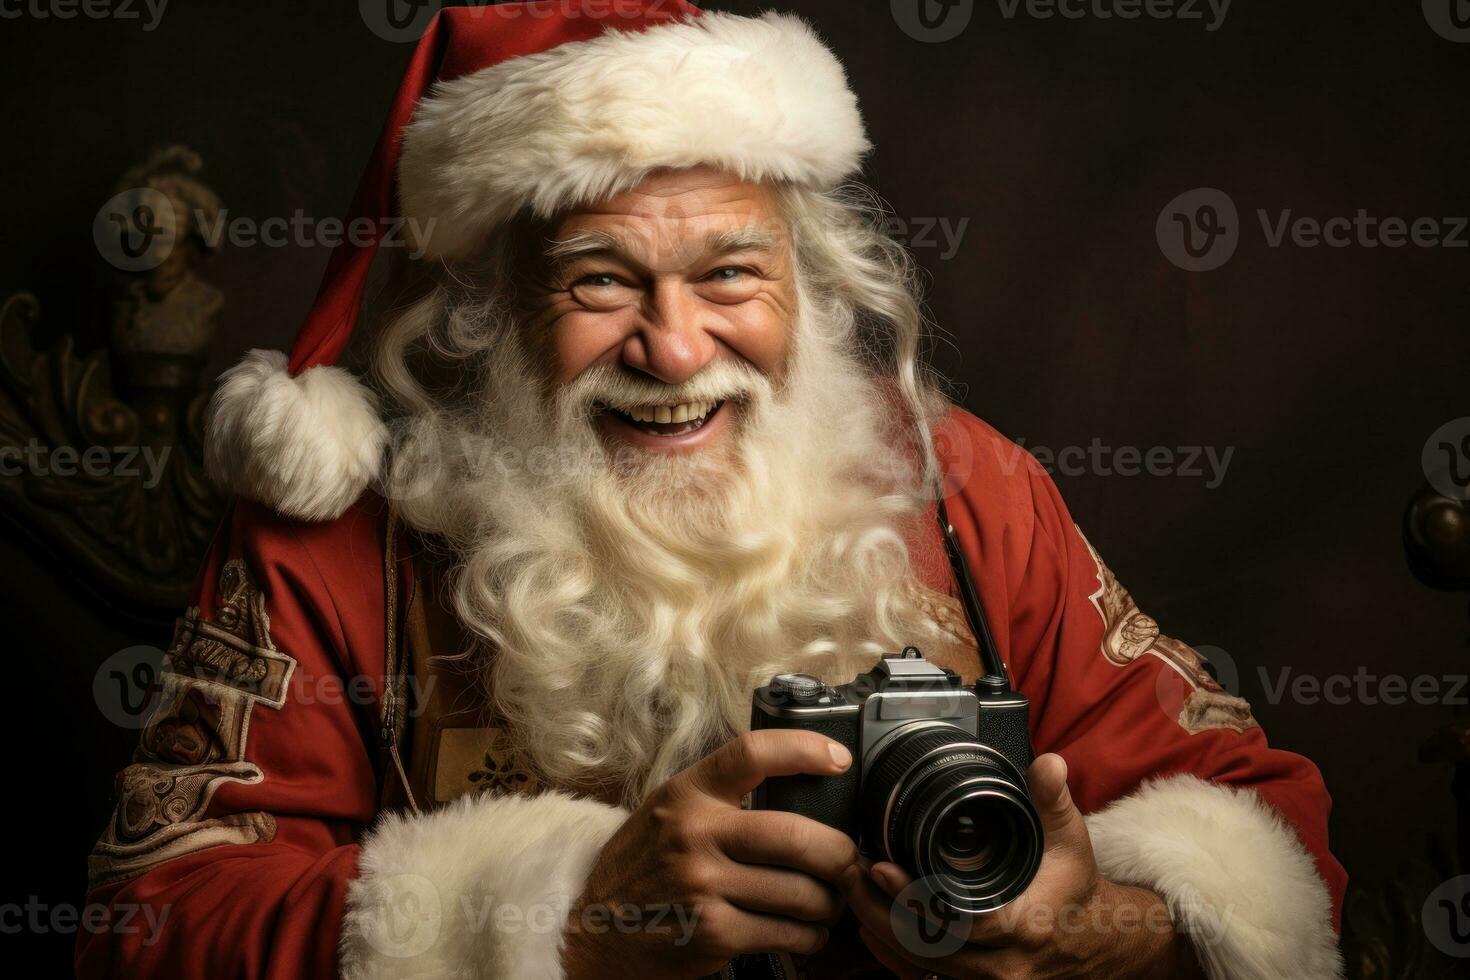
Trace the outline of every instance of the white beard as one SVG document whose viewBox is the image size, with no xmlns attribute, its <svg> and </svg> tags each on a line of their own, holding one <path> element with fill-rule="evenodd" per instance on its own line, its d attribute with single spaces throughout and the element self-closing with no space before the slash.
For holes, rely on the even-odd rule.
<svg viewBox="0 0 1470 980">
<path fill-rule="evenodd" d="M 844 347 L 845 330 L 826 331 L 802 318 L 781 390 L 751 369 L 713 368 L 678 388 L 632 378 L 625 372 L 591 371 L 548 400 L 510 330 L 490 361 L 479 406 L 469 414 L 422 416 L 395 456 L 395 471 L 412 476 L 396 495 L 410 524 L 446 536 L 460 564 L 451 581 L 456 615 L 491 650 L 489 683 L 496 707 L 517 732 L 517 744 L 544 780 L 636 803 L 657 785 L 748 726 L 751 691 L 777 672 L 800 670 L 840 683 L 871 667 L 878 655 L 934 634 L 913 601 L 905 533 L 920 517 L 916 468 L 890 430 L 884 390 Z M 724 432 L 731 450 L 671 456 L 634 451 L 612 463 L 589 418 L 592 401 L 608 399 L 609 385 L 622 394 L 648 393 L 647 401 L 674 402 L 738 394 L 745 402 L 739 428 Z"/>
</svg>

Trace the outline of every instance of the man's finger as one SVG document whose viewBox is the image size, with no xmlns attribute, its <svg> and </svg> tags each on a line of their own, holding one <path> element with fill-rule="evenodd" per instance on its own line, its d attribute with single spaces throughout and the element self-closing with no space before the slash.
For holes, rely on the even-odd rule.
<svg viewBox="0 0 1470 980">
<path fill-rule="evenodd" d="M 872 878 L 890 898 L 897 899 L 902 891 L 912 883 L 912 877 L 897 864 L 890 862 L 880 862 L 871 866 L 869 873 Z"/>
<path fill-rule="evenodd" d="M 794 730 L 763 730 L 739 736 L 694 765 L 683 774 L 689 784 L 713 797 L 735 804 L 767 778 L 802 774 L 824 776 L 839 775 L 851 765 L 851 756 L 847 749 L 835 741 L 813 732 Z"/>
<path fill-rule="evenodd" d="M 1047 849 L 1074 848 L 1090 844 L 1084 819 L 1074 802 L 1067 784 L 1068 768 L 1064 758 L 1055 754 L 1043 754 L 1032 763 L 1028 776 L 1033 802 L 1041 819 Z"/>
<path fill-rule="evenodd" d="M 834 883 L 857 861 L 858 853 L 855 843 L 844 833 L 801 815 L 778 811 L 740 811 L 721 819 L 713 834 L 716 843 L 725 855 L 734 861 L 748 865 L 767 865 L 793 869 L 815 878 Z"/>
<path fill-rule="evenodd" d="M 710 917 L 719 914 L 717 926 L 728 948 L 745 953 L 790 953 L 804 955 L 813 955 L 825 946 L 830 934 L 826 926 L 794 920 L 789 918 L 747 911 L 727 904 L 719 913 L 707 913 L 704 922 L 705 928 L 711 925 Z"/>
<path fill-rule="evenodd" d="M 721 894 L 725 900 L 744 910 L 775 915 L 806 922 L 833 925 L 845 907 L 844 899 L 831 887 L 806 874 L 775 867 L 757 867 L 732 863 L 721 877 Z"/>
</svg>

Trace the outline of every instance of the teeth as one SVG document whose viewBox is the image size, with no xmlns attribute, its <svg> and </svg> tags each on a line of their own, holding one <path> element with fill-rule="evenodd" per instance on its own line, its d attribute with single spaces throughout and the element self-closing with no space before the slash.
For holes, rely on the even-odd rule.
<svg viewBox="0 0 1470 980">
<path fill-rule="evenodd" d="M 680 424 L 702 420 L 712 412 L 717 403 L 709 401 L 702 401 L 673 405 L 660 405 L 630 406 L 619 410 L 637 422 L 667 424 Z"/>
</svg>

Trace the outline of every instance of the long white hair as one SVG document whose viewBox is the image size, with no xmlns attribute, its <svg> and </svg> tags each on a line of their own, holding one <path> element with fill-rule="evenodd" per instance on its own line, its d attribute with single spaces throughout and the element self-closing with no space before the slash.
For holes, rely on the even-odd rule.
<svg viewBox="0 0 1470 980">
<path fill-rule="evenodd" d="M 906 537 L 921 517 L 934 470 L 926 428 L 943 405 L 918 356 L 924 324 L 907 253 L 875 229 L 870 201 L 852 191 L 821 193 L 781 186 L 776 196 L 792 237 L 797 299 L 789 362 L 778 381 L 740 364 L 717 362 L 684 385 L 672 386 L 613 368 L 595 368 L 553 391 L 524 341 L 514 288 L 526 228 L 508 230 L 478 268 L 448 270 L 381 332 L 375 375 L 401 415 L 387 490 L 409 523 L 445 542 L 453 563 L 449 596 L 459 620 L 479 639 L 494 707 L 517 732 L 517 745 L 544 780 L 636 803 L 652 788 L 749 724 L 750 691 L 777 671 L 802 670 L 842 681 L 931 628 L 914 603 Z M 740 427 L 726 454 L 612 457 L 591 425 L 594 406 L 728 399 L 742 403 Z"/>
</svg>

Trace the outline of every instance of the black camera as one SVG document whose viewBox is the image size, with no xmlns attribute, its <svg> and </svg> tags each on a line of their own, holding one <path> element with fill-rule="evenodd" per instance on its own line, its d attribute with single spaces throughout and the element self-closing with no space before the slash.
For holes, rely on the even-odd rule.
<svg viewBox="0 0 1470 980">
<path fill-rule="evenodd" d="M 958 912 L 980 914 L 999 909 L 1021 894 L 1035 877 L 1043 850 L 1043 832 L 1026 783 L 1032 752 L 1028 731 L 1029 700 L 1011 688 L 954 534 L 941 507 L 940 516 L 960 592 L 987 673 L 971 689 L 954 672 L 929 662 L 916 647 L 881 659 L 873 669 L 836 688 L 808 674 L 782 674 L 754 692 L 751 730 L 787 728 L 818 732 L 848 747 L 854 760 L 848 772 L 835 776 L 800 775 L 767 779 L 755 792 L 754 807 L 799 813 L 846 832 L 871 859 L 895 862 L 923 883 L 932 896 Z"/>
</svg>

